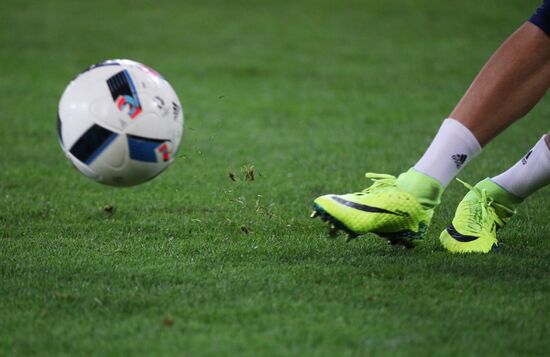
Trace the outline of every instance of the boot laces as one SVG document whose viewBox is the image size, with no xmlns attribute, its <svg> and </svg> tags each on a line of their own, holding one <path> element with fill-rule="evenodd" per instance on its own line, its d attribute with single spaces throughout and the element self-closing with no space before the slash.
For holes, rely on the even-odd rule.
<svg viewBox="0 0 550 357">
<path fill-rule="evenodd" d="M 494 201 L 493 198 L 487 196 L 487 191 L 484 189 L 480 189 L 465 182 L 457 178 L 457 180 L 463 184 L 467 188 L 476 195 L 477 201 L 473 208 L 470 204 L 469 209 L 473 210 L 473 214 L 467 214 L 467 225 L 477 231 L 481 231 L 484 223 L 488 218 L 491 221 L 496 222 L 498 228 L 503 227 L 507 221 L 498 216 L 497 210 L 507 213 L 513 213 L 513 211 L 507 207 Z"/>
<path fill-rule="evenodd" d="M 353 193 L 360 196 L 371 193 L 380 190 L 392 187 L 395 187 L 396 183 L 396 177 L 392 175 L 387 174 L 371 173 L 366 173 L 365 177 L 373 181 L 373 184 L 367 188 L 359 192 Z"/>
</svg>

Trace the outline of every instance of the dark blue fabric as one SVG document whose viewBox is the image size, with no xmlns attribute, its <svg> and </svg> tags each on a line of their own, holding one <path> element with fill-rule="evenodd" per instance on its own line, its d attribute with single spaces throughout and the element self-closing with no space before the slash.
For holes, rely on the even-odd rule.
<svg viewBox="0 0 550 357">
<path fill-rule="evenodd" d="M 69 152 L 78 159 L 88 165 L 90 165 L 99 155 L 103 150 L 107 148 L 118 135 L 111 131 L 96 124 L 94 124 L 74 143 Z"/>
<path fill-rule="evenodd" d="M 129 151 L 131 159 L 140 161 L 149 162 L 157 162 L 157 157 L 156 150 L 160 145 L 166 141 L 166 140 L 151 139 L 132 135 L 127 135 Z"/>
<path fill-rule="evenodd" d="M 543 4 L 539 7 L 531 17 L 529 21 L 540 28 L 543 31 L 550 37 L 550 0 L 544 0 Z"/>
</svg>

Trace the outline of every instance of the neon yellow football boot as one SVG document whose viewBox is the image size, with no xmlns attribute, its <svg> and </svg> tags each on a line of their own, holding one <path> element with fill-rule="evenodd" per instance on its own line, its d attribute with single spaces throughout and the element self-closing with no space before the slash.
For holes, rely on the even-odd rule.
<svg viewBox="0 0 550 357">
<path fill-rule="evenodd" d="M 314 210 L 311 216 L 313 218 L 320 216 L 322 220 L 330 222 L 331 226 L 331 234 L 335 235 L 339 229 L 345 231 L 351 239 L 370 232 L 388 240 L 391 245 L 402 245 L 409 248 L 414 246 L 416 241 L 420 240 L 424 235 L 433 215 L 433 210 L 439 203 L 443 188 L 437 180 L 411 169 L 397 178 L 390 175 L 369 173 L 365 176 L 374 182 L 371 186 L 360 192 L 342 195 L 331 194 L 318 197 L 314 202 Z"/>
<path fill-rule="evenodd" d="M 513 196 L 488 178 L 479 183 L 474 187 L 460 180 L 470 191 L 465 196 L 458 206 L 451 224 L 440 235 L 440 241 L 445 249 L 454 253 L 486 253 L 498 249 L 497 230 L 503 227 L 516 212 L 515 208 L 523 199 Z"/>
</svg>

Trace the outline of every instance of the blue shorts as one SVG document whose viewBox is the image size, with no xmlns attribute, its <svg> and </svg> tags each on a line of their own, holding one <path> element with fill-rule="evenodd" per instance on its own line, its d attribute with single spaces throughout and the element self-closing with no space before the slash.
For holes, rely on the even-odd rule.
<svg viewBox="0 0 550 357">
<path fill-rule="evenodd" d="M 530 22 L 537 26 L 543 31 L 550 37 L 550 1 L 544 0 L 543 4 L 536 10 L 534 14 L 530 17 L 529 22 Z"/>
</svg>

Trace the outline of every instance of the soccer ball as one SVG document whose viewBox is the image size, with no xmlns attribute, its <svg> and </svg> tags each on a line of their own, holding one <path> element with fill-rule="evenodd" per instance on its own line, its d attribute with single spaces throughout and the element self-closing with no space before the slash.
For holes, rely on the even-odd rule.
<svg viewBox="0 0 550 357">
<path fill-rule="evenodd" d="M 66 88 L 59 103 L 57 125 L 59 141 L 65 154 L 79 171 L 91 179 L 104 184 L 116 186 L 129 186 L 139 184 L 151 179 L 158 175 L 172 163 L 180 145 L 183 132 L 183 110 L 177 95 L 169 83 L 153 69 L 134 61 L 123 59 L 105 61 L 92 66 L 77 76 Z"/>
</svg>

